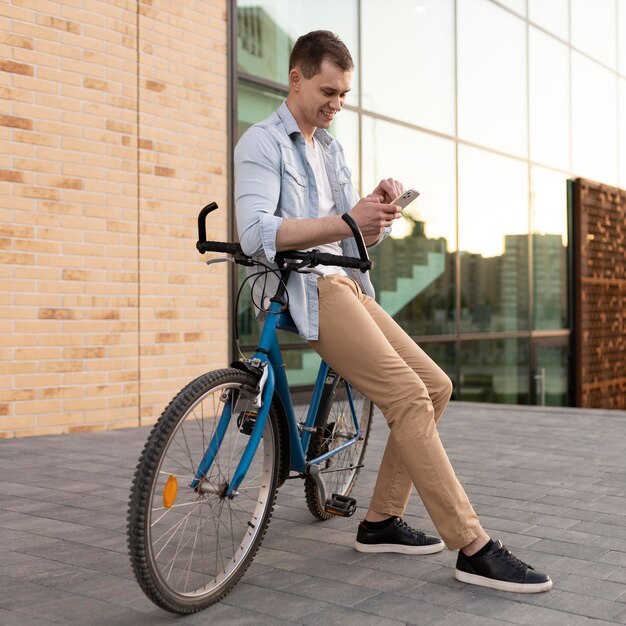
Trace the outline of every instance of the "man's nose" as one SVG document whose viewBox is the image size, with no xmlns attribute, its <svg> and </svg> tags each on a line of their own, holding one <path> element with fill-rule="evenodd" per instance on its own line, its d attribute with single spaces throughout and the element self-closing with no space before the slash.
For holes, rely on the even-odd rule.
<svg viewBox="0 0 626 626">
<path fill-rule="evenodd" d="M 334 109 L 338 111 L 342 110 L 342 104 L 340 96 L 335 98 L 331 99 L 330 106 Z"/>
</svg>

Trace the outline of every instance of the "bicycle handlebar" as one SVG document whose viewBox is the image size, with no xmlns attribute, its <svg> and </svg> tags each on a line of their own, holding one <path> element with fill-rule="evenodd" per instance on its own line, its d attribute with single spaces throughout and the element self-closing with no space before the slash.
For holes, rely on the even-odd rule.
<svg viewBox="0 0 626 626">
<path fill-rule="evenodd" d="M 276 256 L 277 265 L 282 268 L 297 270 L 318 265 L 328 265 L 358 269 L 362 272 L 370 270 L 372 266 L 360 229 L 352 217 L 343 213 L 342 218 L 350 227 L 356 240 L 358 250 L 361 258 L 343 256 L 323 253 L 315 249 L 307 252 L 297 251 L 287 251 L 279 252 Z M 219 252 L 232 255 L 235 262 L 244 265 L 250 266 L 255 264 L 254 260 L 243 252 L 239 243 L 232 243 L 216 241 L 206 241 L 206 217 L 219 207 L 214 201 L 202 208 L 198 216 L 198 240 L 195 246 L 200 253 L 211 252 Z"/>
</svg>

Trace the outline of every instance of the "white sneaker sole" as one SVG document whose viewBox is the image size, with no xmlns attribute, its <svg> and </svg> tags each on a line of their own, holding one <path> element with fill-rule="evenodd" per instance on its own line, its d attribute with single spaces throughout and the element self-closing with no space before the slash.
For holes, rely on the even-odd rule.
<svg viewBox="0 0 626 626">
<path fill-rule="evenodd" d="M 357 541 L 355 543 L 355 549 L 360 552 L 369 553 L 394 553 L 418 555 L 433 554 L 441 551 L 445 548 L 445 544 L 442 542 L 424 546 L 414 546 L 398 544 L 363 544 Z"/>
<path fill-rule="evenodd" d="M 531 584 L 519 583 L 514 583 L 502 581 L 464 572 L 460 570 L 456 569 L 454 575 L 456 579 L 462 582 L 508 592 L 525 593 L 536 593 L 548 591 L 553 587 L 552 579 L 542 583 Z"/>
</svg>

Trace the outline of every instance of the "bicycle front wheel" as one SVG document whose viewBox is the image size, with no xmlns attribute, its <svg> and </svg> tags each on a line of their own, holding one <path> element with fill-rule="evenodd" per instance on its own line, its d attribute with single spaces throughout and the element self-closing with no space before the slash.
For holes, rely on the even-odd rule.
<svg viewBox="0 0 626 626">
<path fill-rule="evenodd" d="M 209 373 L 191 382 L 172 400 L 153 429 L 141 455 L 132 486 L 128 514 L 128 539 L 131 561 L 136 578 L 146 595 L 161 608 L 178 613 L 191 613 L 202 609 L 217 601 L 232 589 L 250 564 L 263 538 L 273 510 L 277 489 L 281 447 L 279 422 L 271 409 L 259 446 L 254 455 L 245 479 L 231 497 L 225 493 L 249 439 L 256 412 L 252 404 L 256 383 L 253 376 L 235 369 L 226 369 Z M 205 476 L 192 486 L 200 463 L 209 447 L 218 447 L 214 459 Z M 224 424 L 230 414 L 223 437 L 215 435 L 218 423 Z"/>
<path fill-rule="evenodd" d="M 356 482 L 364 456 L 369 436 L 373 410 L 373 404 L 368 398 L 347 384 L 345 380 L 339 377 L 332 392 L 333 396 L 327 415 L 316 421 L 317 429 L 311 438 L 307 456 L 308 461 L 335 449 L 356 435 L 348 394 L 351 394 L 360 430 L 360 437 L 355 443 L 325 461 L 321 466 L 320 471 L 325 483 L 328 497 L 334 494 L 346 496 L 350 494 Z M 325 511 L 325 503 L 316 482 L 308 475 L 305 479 L 305 493 L 307 506 L 312 515 L 321 520 L 331 519 L 332 515 Z"/>
</svg>

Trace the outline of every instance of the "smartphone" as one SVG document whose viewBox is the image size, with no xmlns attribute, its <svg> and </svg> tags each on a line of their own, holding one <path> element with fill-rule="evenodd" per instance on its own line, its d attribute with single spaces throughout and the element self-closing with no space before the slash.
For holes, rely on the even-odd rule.
<svg viewBox="0 0 626 626">
<path fill-rule="evenodd" d="M 420 192 L 414 189 L 410 188 L 406 190 L 399 196 L 388 204 L 397 205 L 404 209 L 414 200 L 420 195 Z"/>
</svg>

